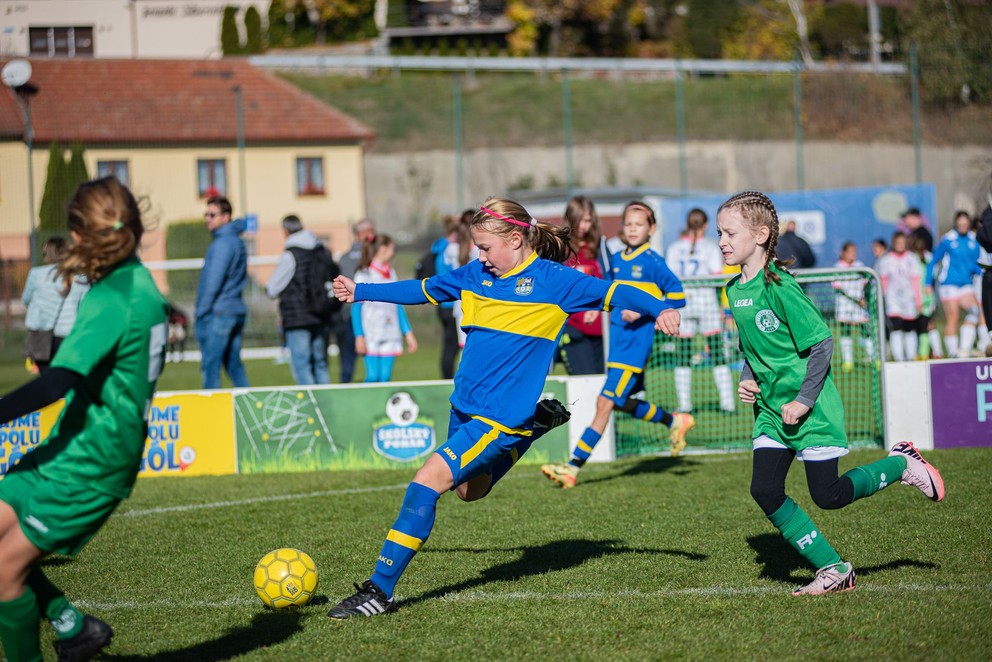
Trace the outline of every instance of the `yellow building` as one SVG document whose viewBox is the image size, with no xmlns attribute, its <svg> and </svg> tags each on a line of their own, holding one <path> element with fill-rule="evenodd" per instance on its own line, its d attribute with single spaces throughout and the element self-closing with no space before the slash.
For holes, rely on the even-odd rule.
<svg viewBox="0 0 992 662">
<path fill-rule="evenodd" d="M 308 229 L 329 240 L 335 253 L 346 250 L 350 244 L 349 224 L 367 215 L 363 156 L 375 136 L 370 128 L 290 84 L 237 58 L 215 61 L 31 59 L 33 94 L 26 95 L 33 132 L 32 167 L 34 187 L 29 187 L 25 105 L 12 88 L 0 87 L 0 259 L 20 259 L 29 255 L 31 223 L 36 224 L 44 188 L 50 144 L 82 143 L 90 177 L 114 174 L 147 201 L 147 217 L 155 226 L 142 245 L 145 260 L 164 259 L 164 230 L 172 222 L 202 217 L 205 198 L 216 192 L 231 199 L 235 216 L 253 215 L 259 220 L 253 248 L 256 255 L 276 255 L 282 251 L 281 218 L 290 212 L 299 215 Z"/>
</svg>

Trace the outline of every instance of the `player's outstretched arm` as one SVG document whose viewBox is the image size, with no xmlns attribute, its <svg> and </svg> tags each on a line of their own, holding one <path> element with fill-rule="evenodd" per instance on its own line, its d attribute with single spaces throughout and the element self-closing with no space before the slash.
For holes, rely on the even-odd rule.
<svg viewBox="0 0 992 662">
<path fill-rule="evenodd" d="M 333 291 L 336 298 L 345 303 L 354 303 L 355 282 L 351 279 L 342 275 L 338 275 L 333 282 Z"/>
<path fill-rule="evenodd" d="M 669 308 L 662 311 L 656 319 L 655 324 L 656 329 L 670 336 L 678 335 L 680 323 L 680 314 L 677 310 Z"/>
</svg>

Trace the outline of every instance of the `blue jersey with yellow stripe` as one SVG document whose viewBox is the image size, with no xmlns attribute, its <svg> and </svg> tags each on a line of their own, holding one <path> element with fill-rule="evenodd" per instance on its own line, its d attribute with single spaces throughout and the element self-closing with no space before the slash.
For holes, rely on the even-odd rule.
<svg viewBox="0 0 992 662">
<path fill-rule="evenodd" d="M 587 276 L 578 271 L 538 257 L 535 252 L 519 266 L 500 277 L 495 276 L 478 260 L 456 270 L 421 281 L 407 281 L 391 284 L 357 284 L 355 300 L 376 300 L 407 304 L 461 300 L 466 340 L 455 381 L 451 402 L 456 409 L 472 416 L 481 416 L 511 428 L 520 427 L 532 418 L 535 405 L 542 392 L 557 344 L 569 315 L 580 311 L 618 307 L 636 310 L 651 320 L 673 304 L 634 288 Z"/>
<path fill-rule="evenodd" d="M 613 281 L 635 287 L 663 300 L 673 309 L 685 306 L 685 297 L 681 281 L 668 267 L 663 257 L 651 250 L 649 244 L 646 243 L 632 250 L 628 249 L 615 254 L 611 258 Z M 622 318 L 622 308 L 617 304 L 611 313 L 608 363 L 642 370 L 650 354 L 654 338 L 654 319 L 643 317 L 633 322 L 625 322 Z"/>
</svg>

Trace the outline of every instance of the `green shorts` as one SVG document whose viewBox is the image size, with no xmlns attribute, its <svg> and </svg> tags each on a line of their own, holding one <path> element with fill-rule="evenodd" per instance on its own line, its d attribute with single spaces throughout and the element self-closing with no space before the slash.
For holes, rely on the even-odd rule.
<svg viewBox="0 0 992 662">
<path fill-rule="evenodd" d="M 96 533 L 115 510 L 121 499 L 95 490 L 87 486 L 53 481 L 41 475 L 36 468 L 17 465 L 0 482 L 0 499 L 10 505 L 17 515 L 21 528 L 28 540 L 44 552 L 75 556 Z"/>
</svg>

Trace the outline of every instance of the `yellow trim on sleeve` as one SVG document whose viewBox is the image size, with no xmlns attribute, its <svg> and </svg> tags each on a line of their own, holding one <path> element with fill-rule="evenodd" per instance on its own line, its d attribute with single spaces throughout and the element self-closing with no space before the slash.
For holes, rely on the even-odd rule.
<svg viewBox="0 0 992 662">
<path fill-rule="evenodd" d="M 622 284 L 639 289 L 663 301 L 664 297 L 661 290 L 655 282 L 647 282 L 624 280 L 618 280 L 615 284 Z"/>
<path fill-rule="evenodd" d="M 439 305 L 437 301 L 427 292 L 426 287 L 426 279 L 422 279 L 421 283 L 421 287 L 423 292 L 427 298 L 430 303 L 434 305 Z"/>
<path fill-rule="evenodd" d="M 641 373 L 643 370 L 643 368 L 615 362 L 608 362 L 606 365 L 607 369 L 611 368 L 615 368 L 630 372 L 637 373 Z"/>
<path fill-rule="evenodd" d="M 614 282 L 610 287 L 604 300 L 603 306 L 604 310 L 609 311 L 612 309 L 611 300 L 615 290 L 620 283 Z"/>
</svg>

